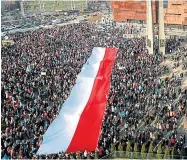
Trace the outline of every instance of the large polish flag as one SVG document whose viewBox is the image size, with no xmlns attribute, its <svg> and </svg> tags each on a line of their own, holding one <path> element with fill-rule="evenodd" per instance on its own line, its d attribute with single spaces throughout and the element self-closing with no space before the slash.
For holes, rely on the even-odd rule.
<svg viewBox="0 0 187 160">
<path fill-rule="evenodd" d="M 108 48 L 94 47 L 92 53 L 90 57 L 84 65 L 81 71 L 77 77 L 76 83 L 72 89 L 71 93 L 69 97 L 65 102 L 57 118 L 51 124 L 46 132 L 43 137 L 43 141 L 37 153 L 39 155 L 46 154 L 44 155 L 58 153 L 63 151 L 68 153 L 87 150 L 88 151 L 92 151 L 96 149 L 105 109 L 106 105 L 107 97 L 110 87 L 110 77 L 114 63 L 116 54 L 118 49 L 116 48 Z"/>
</svg>

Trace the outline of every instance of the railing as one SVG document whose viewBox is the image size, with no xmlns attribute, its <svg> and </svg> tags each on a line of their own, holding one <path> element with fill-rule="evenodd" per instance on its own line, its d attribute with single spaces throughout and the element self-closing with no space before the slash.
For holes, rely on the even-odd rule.
<svg viewBox="0 0 187 160">
<path fill-rule="evenodd" d="M 187 156 L 173 155 L 157 154 L 153 153 L 149 153 L 133 152 L 128 152 L 116 151 L 112 153 L 101 158 L 102 159 L 114 159 L 118 158 L 129 159 L 187 159 Z"/>
</svg>

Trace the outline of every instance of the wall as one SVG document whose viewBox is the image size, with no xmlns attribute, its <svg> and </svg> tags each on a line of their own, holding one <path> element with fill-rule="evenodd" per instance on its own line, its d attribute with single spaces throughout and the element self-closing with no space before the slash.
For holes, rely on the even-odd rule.
<svg viewBox="0 0 187 160">
<path fill-rule="evenodd" d="M 121 1 L 112 1 L 112 7 L 114 19 L 117 21 L 136 20 L 146 20 L 146 2 L 144 1 L 130 1 L 125 0 Z M 165 15 L 165 23 L 168 24 L 187 24 L 187 0 L 172 0 L 168 1 L 165 1 L 166 7 L 168 7 L 164 9 Z M 154 23 L 157 23 L 158 15 L 156 11 L 157 6 L 158 4 L 153 0 L 152 6 L 153 10 L 153 15 Z"/>
<path fill-rule="evenodd" d="M 187 25 L 187 0 L 186 2 L 183 0 L 173 0 L 168 2 L 168 8 L 165 9 L 165 23 L 168 24 L 183 24 Z"/>
</svg>

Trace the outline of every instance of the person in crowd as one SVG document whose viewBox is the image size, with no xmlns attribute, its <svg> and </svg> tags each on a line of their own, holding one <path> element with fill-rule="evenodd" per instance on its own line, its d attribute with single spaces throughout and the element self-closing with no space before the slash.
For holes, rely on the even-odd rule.
<svg viewBox="0 0 187 160">
<path fill-rule="evenodd" d="M 99 30 L 96 24 L 86 22 L 82 22 L 77 24 L 70 24 L 60 27 L 56 27 L 48 29 L 39 29 L 35 31 L 29 31 L 22 34 L 14 34 L 9 36 L 16 44 L 2 47 L 1 94 L 1 101 L 2 105 L 1 110 L 2 117 L 1 146 L 2 158 L 29 158 L 47 158 L 54 159 L 58 158 L 65 159 L 94 158 L 94 152 L 87 151 L 68 154 L 63 152 L 57 154 L 36 156 L 36 153 L 42 141 L 42 136 L 52 122 L 57 116 L 63 104 L 70 94 L 71 90 L 75 83 L 76 77 L 91 54 L 93 47 L 115 47 L 119 48 L 115 63 L 111 77 L 111 85 L 110 92 L 108 96 L 106 111 L 96 151 L 100 158 L 110 153 L 112 143 L 118 151 L 119 144 L 123 145 L 124 152 L 127 146 L 126 141 L 132 141 L 132 147 L 137 142 L 139 150 L 145 142 L 149 146 L 152 142 L 155 147 L 164 136 L 163 132 L 168 133 L 164 144 L 172 147 L 176 147 L 180 150 L 184 140 L 183 136 L 177 137 L 177 124 L 180 117 L 186 114 L 186 92 L 181 89 L 179 77 L 173 75 L 172 79 L 160 79 L 161 75 L 167 72 L 166 68 L 160 66 L 160 63 L 164 61 L 164 57 L 157 52 L 153 55 L 149 55 L 146 49 L 146 43 L 144 38 L 123 38 L 124 29 L 117 28 L 115 23 L 110 23 L 111 27 L 107 30 Z M 166 47 L 166 51 L 171 52 L 178 48 L 180 43 L 174 39 L 168 39 Z M 134 26 L 126 26 L 126 32 L 139 33 L 138 29 Z M 151 126 L 151 123 L 156 120 L 156 124 Z M 179 97 L 179 101 L 175 102 L 176 97 Z"/>
</svg>

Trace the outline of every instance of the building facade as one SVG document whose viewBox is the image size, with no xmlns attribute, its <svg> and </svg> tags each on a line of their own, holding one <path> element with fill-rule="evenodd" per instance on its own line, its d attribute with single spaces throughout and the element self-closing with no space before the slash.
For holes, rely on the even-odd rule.
<svg viewBox="0 0 187 160">
<path fill-rule="evenodd" d="M 168 24 L 176 24 L 187 25 L 187 0 L 173 0 L 168 2 L 168 8 L 165 9 L 165 23 Z"/>
<path fill-rule="evenodd" d="M 103 0 L 90 0 L 86 1 L 88 2 L 88 6 L 89 8 L 93 8 L 104 9 L 112 7 L 111 6 L 111 1 L 109 0 L 105 1 L 107 0 L 101 1 Z"/>
<path fill-rule="evenodd" d="M 20 5 L 19 7 L 19 1 L 13 0 L 1 0 L 1 3 L 2 7 L 1 5 L 2 12 L 7 11 L 9 12 L 14 10 L 19 9 Z"/>
<path fill-rule="evenodd" d="M 113 16 L 116 21 L 138 20 L 146 21 L 146 2 L 144 1 L 138 0 L 140 1 L 129 1 L 126 0 L 122 1 L 112 1 L 112 6 Z M 176 0 L 168 1 L 170 0 L 165 0 L 164 3 L 164 18 L 165 24 L 174 24 L 187 25 L 187 0 Z M 154 23 L 157 23 L 158 21 L 158 1 L 153 0 L 152 2 L 153 16 Z"/>
<path fill-rule="evenodd" d="M 1 0 L 1 13 L 4 13 L 4 7 L 5 9 L 4 1 L 5 0 Z"/>
<path fill-rule="evenodd" d="M 60 11 L 73 10 L 81 10 L 87 7 L 87 1 L 85 0 L 80 1 L 76 0 L 58 0 L 54 1 L 40 0 L 34 0 L 32 1 L 23 1 L 23 6 L 24 12 L 25 14 L 29 13 L 33 13 L 50 12 Z"/>
</svg>

